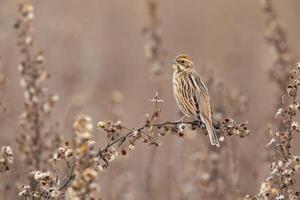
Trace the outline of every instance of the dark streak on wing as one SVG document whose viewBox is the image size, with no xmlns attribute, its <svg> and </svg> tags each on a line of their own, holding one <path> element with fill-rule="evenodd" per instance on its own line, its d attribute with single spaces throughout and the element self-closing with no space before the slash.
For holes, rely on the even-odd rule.
<svg viewBox="0 0 300 200">
<path fill-rule="evenodd" d="M 211 107 L 210 98 L 208 94 L 208 91 L 206 87 L 199 76 L 196 72 L 193 72 L 191 78 L 192 76 L 192 80 L 195 81 L 196 85 L 198 86 L 196 92 L 195 91 L 197 98 L 197 103 L 199 106 L 200 113 L 201 117 L 205 118 L 206 120 L 211 121 L 212 113 L 211 114 L 212 110 Z"/>
<path fill-rule="evenodd" d="M 191 84 L 194 88 L 195 90 L 197 88 L 196 84 L 193 79 L 191 74 L 189 74 L 187 75 L 189 80 L 191 83 Z"/>
</svg>

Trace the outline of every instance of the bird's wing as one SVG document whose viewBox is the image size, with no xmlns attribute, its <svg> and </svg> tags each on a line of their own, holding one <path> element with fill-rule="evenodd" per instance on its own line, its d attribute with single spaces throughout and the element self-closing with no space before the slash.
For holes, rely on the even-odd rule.
<svg viewBox="0 0 300 200">
<path fill-rule="evenodd" d="M 192 78 L 192 82 L 198 86 L 194 95 L 194 99 L 193 99 L 196 106 L 196 109 L 200 109 L 200 111 L 197 111 L 199 114 L 203 122 L 205 123 L 206 127 L 210 140 L 211 144 L 216 146 L 218 147 L 220 146 L 217 135 L 216 134 L 213 129 L 212 120 L 212 110 L 210 97 L 207 89 L 203 82 L 201 80 L 200 76 L 196 73 L 194 73 Z"/>
<path fill-rule="evenodd" d="M 198 105 L 200 114 L 202 118 L 205 118 L 205 121 L 209 121 L 211 124 L 212 118 L 212 113 L 211 102 L 210 97 L 208 93 L 208 90 L 202 81 L 199 75 L 198 74 L 194 74 L 193 77 L 197 85 L 196 93 L 194 96 L 194 100 L 196 105 Z"/>
</svg>

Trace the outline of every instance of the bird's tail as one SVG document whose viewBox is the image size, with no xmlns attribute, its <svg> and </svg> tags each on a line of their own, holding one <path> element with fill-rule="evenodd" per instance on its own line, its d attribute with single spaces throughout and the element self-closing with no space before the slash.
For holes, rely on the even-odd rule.
<svg viewBox="0 0 300 200">
<path fill-rule="evenodd" d="M 205 120 L 205 123 L 206 127 L 209 137 L 211 144 L 214 146 L 220 147 L 220 144 L 217 136 L 214 130 L 213 129 L 212 124 L 207 120 Z"/>
</svg>

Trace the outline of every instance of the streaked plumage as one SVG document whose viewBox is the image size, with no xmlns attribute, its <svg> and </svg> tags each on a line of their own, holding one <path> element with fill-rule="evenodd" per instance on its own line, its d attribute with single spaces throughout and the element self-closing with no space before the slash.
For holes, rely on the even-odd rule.
<svg viewBox="0 0 300 200">
<path fill-rule="evenodd" d="M 219 147 L 219 142 L 217 137 L 213 129 L 212 120 L 212 114 L 211 101 L 208 92 L 208 90 L 202 81 L 199 75 L 196 71 L 193 63 L 189 57 L 185 55 L 180 55 L 175 58 L 173 65 L 174 70 L 173 79 L 173 90 L 174 94 L 177 104 L 180 109 L 186 116 L 195 118 L 195 119 L 200 120 L 205 124 L 210 140 L 211 144 Z"/>
</svg>

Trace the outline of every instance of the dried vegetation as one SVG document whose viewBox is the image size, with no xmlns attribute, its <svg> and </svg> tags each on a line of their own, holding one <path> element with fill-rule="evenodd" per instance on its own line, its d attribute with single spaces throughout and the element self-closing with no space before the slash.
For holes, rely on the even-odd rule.
<svg viewBox="0 0 300 200">
<path fill-rule="evenodd" d="M 118 91 L 112 92 L 111 105 L 111 110 L 114 120 L 102 120 L 94 125 L 91 116 L 80 114 L 76 117 L 73 124 L 73 137 L 64 140 L 58 128 L 59 123 L 51 124 L 49 118 L 52 111 L 59 98 L 57 94 L 49 92 L 45 83 L 50 76 L 46 69 L 44 53 L 36 47 L 33 33 L 34 7 L 31 1 L 22 0 L 18 9 L 19 17 L 14 26 L 17 30 L 18 46 L 22 59 L 18 67 L 20 75 L 20 84 L 24 92 L 24 109 L 19 120 L 22 131 L 16 139 L 18 148 L 13 151 L 11 146 L 2 146 L 0 153 L 0 172 L 4 174 L 12 170 L 15 156 L 26 165 L 24 174 L 9 173 L 19 182 L 9 187 L 18 186 L 18 198 L 29 200 L 47 199 L 52 200 L 62 199 L 73 200 L 89 199 L 91 200 L 102 199 L 99 179 L 113 161 L 120 160 L 142 146 L 150 145 L 153 150 L 150 155 L 146 181 L 146 192 L 149 199 L 155 199 L 152 175 L 154 168 L 154 158 L 162 143 L 162 137 L 166 136 L 182 138 L 186 141 L 176 146 L 184 152 L 172 156 L 183 160 L 181 171 L 176 173 L 175 184 L 177 184 L 176 199 L 238 199 L 243 196 L 239 185 L 241 177 L 239 173 L 240 161 L 236 159 L 238 139 L 249 135 L 248 123 L 240 120 L 248 105 L 248 99 L 239 91 L 228 86 L 210 70 L 203 72 L 205 78 L 213 100 L 215 121 L 214 125 L 221 143 L 221 148 L 215 148 L 206 143 L 202 146 L 197 145 L 192 151 L 185 152 L 191 142 L 186 142 L 196 132 L 197 142 L 202 135 L 208 135 L 202 123 L 194 120 L 178 121 L 167 121 L 162 119 L 161 104 L 166 103 L 158 94 L 164 93 L 163 85 L 166 75 L 165 59 L 166 53 L 162 48 L 161 21 L 158 10 L 159 6 L 159 0 L 146 0 L 149 20 L 143 31 L 145 56 L 149 63 L 151 78 L 155 81 L 158 91 L 151 100 L 154 105 L 153 111 L 145 115 L 143 123 L 134 127 L 129 126 L 121 120 L 120 105 L 123 100 L 123 94 Z M 270 152 L 271 158 L 269 174 L 261 185 L 260 190 L 256 195 L 246 195 L 242 200 L 294 200 L 299 199 L 300 191 L 296 187 L 296 174 L 300 172 L 300 156 L 292 151 L 292 146 L 296 136 L 300 134 L 300 124 L 297 120 L 297 115 L 300 109 L 299 97 L 300 77 L 300 63 L 291 68 L 294 63 L 286 41 L 286 35 L 277 22 L 276 16 L 271 0 L 263 0 L 262 4 L 263 12 L 266 17 L 266 39 L 275 53 L 275 60 L 270 74 L 272 78 L 278 85 L 279 90 L 285 93 L 281 99 L 276 117 L 269 129 L 270 139 L 266 147 Z M 122 193 L 115 199 L 133 199 L 129 190 L 129 180 L 125 178 L 119 189 Z M 7 83 L 5 76 L 0 74 L 0 89 Z M 106 143 L 100 143 L 95 139 L 95 134 L 99 134 L 105 139 Z M 5 186 L 0 184 L 0 191 L 9 191 Z M 2 110 L 6 110 L 1 96 L 0 103 Z M 96 124 L 97 132 L 93 129 Z M 129 174 L 123 172 L 124 177 Z"/>
</svg>

